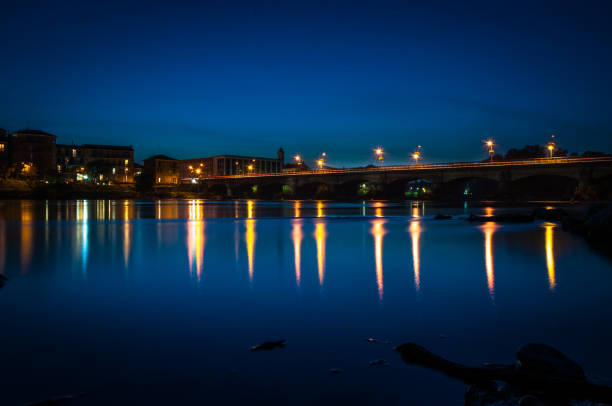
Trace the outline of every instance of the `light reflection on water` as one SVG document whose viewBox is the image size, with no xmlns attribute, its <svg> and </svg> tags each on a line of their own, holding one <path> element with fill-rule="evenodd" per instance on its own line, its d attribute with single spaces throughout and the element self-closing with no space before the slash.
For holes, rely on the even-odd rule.
<svg viewBox="0 0 612 406">
<path fill-rule="evenodd" d="M 128 270 L 131 255 L 134 220 L 142 217 L 143 208 L 153 207 L 153 218 L 160 220 L 172 220 L 187 219 L 187 254 L 190 274 L 195 273 L 197 280 L 201 280 L 204 263 L 204 250 L 206 243 L 206 218 L 217 218 L 216 204 L 200 200 L 190 200 L 185 204 L 174 201 L 156 201 L 151 205 L 141 205 L 131 201 L 98 201 L 79 200 L 65 204 L 50 205 L 47 200 L 44 205 L 44 220 L 45 251 L 49 250 L 49 222 L 73 218 L 75 222 L 72 253 L 80 264 L 83 275 L 87 276 L 87 265 L 90 248 L 90 221 L 108 221 L 119 219 L 123 222 L 121 232 L 123 267 Z M 232 202 L 232 217 L 236 218 L 234 235 L 235 261 L 239 260 L 240 243 L 238 237 L 238 228 L 241 221 L 244 225 L 244 235 L 249 281 L 253 281 L 255 271 L 257 212 L 258 203 L 253 200 Z M 383 238 L 386 233 L 384 210 L 390 208 L 381 202 L 367 204 L 363 202 L 357 209 L 360 216 L 367 216 L 366 208 L 371 207 L 374 219 L 370 221 L 374 245 L 374 268 L 379 299 L 383 299 Z M 23 275 L 28 272 L 34 255 L 35 213 L 36 203 L 21 200 L 19 209 L 20 221 L 20 268 Z M 407 230 L 411 243 L 411 253 L 414 283 L 417 293 L 421 288 L 421 237 L 424 231 L 422 223 L 425 211 L 425 202 L 412 202 L 408 205 L 411 219 Z M 314 204 L 314 216 L 320 219 L 313 223 L 313 237 L 315 244 L 318 281 L 322 287 L 325 280 L 326 247 L 328 236 L 326 217 L 326 202 L 319 201 Z M 304 238 L 304 218 L 300 218 L 301 211 L 307 203 L 297 201 L 289 203 L 292 208 L 291 235 L 296 285 L 300 285 L 302 277 L 302 245 Z M 494 302 L 495 296 L 494 234 L 501 226 L 493 222 L 486 222 L 480 228 L 484 236 L 483 252 L 488 294 Z M 549 289 L 553 292 L 557 286 L 555 264 L 554 243 L 556 223 L 543 223 L 544 232 L 544 250 Z M 0 221 L 0 271 L 4 269 L 6 258 L 6 233 L 5 224 L 10 218 L 3 217 Z M 157 223 L 157 239 L 160 244 L 164 239 L 162 223 Z M 495 208 L 488 206 L 483 208 L 484 216 L 493 216 Z M 111 244 L 116 240 L 114 230 L 111 234 Z M 49 210 L 56 211 L 50 215 Z"/>
<path fill-rule="evenodd" d="M 371 359 L 386 358 L 396 362 L 393 352 L 381 353 L 380 347 L 359 347 L 364 337 L 377 336 L 437 346 L 440 332 L 460 339 L 447 341 L 449 356 L 476 351 L 474 363 L 505 358 L 526 338 L 559 343 L 580 341 L 585 348 L 598 348 L 599 342 L 612 340 L 612 332 L 582 314 L 607 308 L 612 291 L 612 267 L 590 251 L 583 241 L 562 231 L 556 223 L 509 225 L 487 222 L 478 226 L 460 219 L 433 221 L 435 213 L 493 215 L 498 207 L 440 209 L 422 202 L 399 204 L 380 202 L 338 203 L 318 201 L 277 203 L 253 201 L 210 202 L 205 200 L 143 202 L 104 200 L 82 200 L 63 202 L 0 202 L 0 270 L 10 281 L 0 293 L 0 306 L 14 311 L 18 318 L 33 320 L 26 338 L 19 323 L 9 321 L 2 332 L 21 353 L 38 353 L 24 344 L 29 337 L 48 333 L 48 322 L 74 328 L 53 330 L 54 343 L 95 340 L 89 320 L 118 320 L 101 325 L 102 332 L 120 327 L 126 339 L 114 343 L 121 357 L 127 359 L 135 354 L 154 358 L 171 346 L 183 363 L 168 361 L 174 370 L 181 370 L 193 360 L 193 374 L 205 373 L 215 376 L 229 358 L 255 382 L 252 393 L 265 386 L 258 376 L 271 376 L 289 389 L 290 383 L 314 379 L 319 387 L 329 390 L 326 373 L 329 348 L 320 343 L 336 340 L 333 346 L 365 351 Z M 261 373 L 218 341 L 220 337 L 239 348 L 288 335 L 288 357 L 304 365 L 302 372 L 279 366 Z M 388 393 L 396 393 L 384 371 L 367 379 Z M 410 376 L 406 381 L 425 382 L 413 369 L 403 369 L 396 363 L 389 373 Z M 142 338 L 160 335 L 169 347 L 142 347 Z M 72 348 L 58 349 L 58 365 L 70 358 Z M 318 342 L 322 350 L 300 352 L 300 345 Z M 462 395 L 462 389 L 450 399 L 441 391 L 437 403 L 445 404 Z M 348 361 L 354 354 L 337 350 L 349 367 L 361 368 Z M 0 371 L 0 379 L 24 380 L 22 375 L 9 376 Z M 15 370 L 17 361 L 5 360 L 0 352 L 0 361 Z M 132 376 L 149 373 L 143 367 L 131 370 Z M 352 388 L 370 387 L 361 379 Z M 587 331 L 571 338 L 566 331 Z M 612 356 L 602 359 L 603 365 L 612 362 Z"/>
</svg>

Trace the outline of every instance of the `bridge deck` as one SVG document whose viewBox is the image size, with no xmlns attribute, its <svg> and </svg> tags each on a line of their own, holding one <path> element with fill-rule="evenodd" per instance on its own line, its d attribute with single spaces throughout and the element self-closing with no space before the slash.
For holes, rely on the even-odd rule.
<svg viewBox="0 0 612 406">
<path fill-rule="evenodd" d="M 220 176 L 207 176 L 200 179 L 226 179 L 249 178 L 277 177 L 319 175 L 336 174 L 365 173 L 369 173 L 397 171 L 420 171 L 450 169 L 473 168 L 490 168 L 532 166 L 555 165 L 566 165 L 600 163 L 608 163 L 612 164 L 612 157 L 579 158 L 558 157 L 554 158 L 540 158 L 536 159 L 490 162 L 468 162 L 425 164 L 419 164 L 354 168 L 330 169 L 319 169 L 300 171 L 295 171 L 276 173 L 262 173 Z"/>
</svg>

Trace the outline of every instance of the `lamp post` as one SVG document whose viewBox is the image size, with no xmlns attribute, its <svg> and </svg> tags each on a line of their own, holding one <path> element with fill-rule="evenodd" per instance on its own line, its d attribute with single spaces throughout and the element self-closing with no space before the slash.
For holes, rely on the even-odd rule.
<svg viewBox="0 0 612 406">
<path fill-rule="evenodd" d="M 490 155 L 490 159 L 491 163 L 493 161 L 494 147 L 494 141 L 491 139 L 490 139 L 485 142 L 485 143 L 488 149 L 489 157 Z"/>
<path fill-rule="evenodd" d="M 551 141 L 547 144 L 547 148 L 548 150 L 550 155 L 548 156 L 551 158 L 553 158 L 553 154 L 555 149 L 556 149 L 555 137 L 554 133 L 552 136 L 551 134 Z"/>
<path fill-rule="evenodd" d="M 317 161 L 317 166 L 320 168 L 318 169 L 323 169 L 323 168 L 325 164 L 326 153 L 322 151 L 321 156 Z"/>
<path fill-rule="evenodd" d="M 377 157 L 377 159 L 380 165 L 382 166 L 384 159 L 384 152 L 382 147 L 378 147 L 374 150 Z"/>
<path fill-rule="evenodd" d="M 422 157 L 422 153 L 421 150 L 422 148 L 419 144 L 417 148 L 415 151 L 412 155 L 413 160 L 414 158 L 415 164 L 418 164 L 419 159 L 423 158 Z"/>
<path fill-rule="evenodd" d="M 302 163 L 302 157 L 298 154 L 294 156 L 298 170 L 301 167 Z"/>
</svg>

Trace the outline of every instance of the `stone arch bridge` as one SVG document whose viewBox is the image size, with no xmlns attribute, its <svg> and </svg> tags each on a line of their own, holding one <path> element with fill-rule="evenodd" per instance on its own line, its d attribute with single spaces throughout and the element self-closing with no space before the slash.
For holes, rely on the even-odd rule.
<svg viewBox="0 0 612 406">
<path fill-rule="evenodd" d="M 477 179 L 494 187 L 497 196 L 507 194 L 521 185 L 522 180 L 536 179 L 543 187 L 549 185 L 553 179 L 562 179 L 576 191 L 584 192 L 593 184 L 603 181 L 612 181 L 612 157 L 577 158 L 548 158 L 494 162 L 467 162 L 338 169 L 326 169 L 277 173 L 240 175 L 203 178 L 198 181 L 200 191 L 206 194 L 227 197 L 280 196 L 306 198 L 329 197 L 358 197 L 360 191 L 363 196 L 378 197 L 404 197 L 407 185 L 414 184 L 425 185 L 433 192 L 442 191 L 450 185 L 460 185 L 459 189 Z"/>
</svg>

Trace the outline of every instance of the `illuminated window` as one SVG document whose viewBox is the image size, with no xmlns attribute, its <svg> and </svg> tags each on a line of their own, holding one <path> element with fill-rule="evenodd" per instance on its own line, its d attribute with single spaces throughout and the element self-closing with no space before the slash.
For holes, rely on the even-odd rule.
<svg viewBox="0 0 612 406">
<path fill-rule="evenodd" d="M 76 158 L 77 154 L 77 150 L 76 149 L 72 149 L 72 157 L 75 158 Z"/>
<path fill-rule="evenodd" d="M 113 167 L 112 169 L 112 173 L 113 175 L 116 174 L 116 168 Z"/>
<path fill-rule="evenodd" d="M 4 151 L 5 149 L 5 144 L 0 144 L 0 151 Z"/>
<path fill-rule="evenodd" d="M 128 161 L 129 163 L 128 159 L 125 159 L 124 163 L 126 167 L 127 165 L 128 167 Z"/>
</svg>

